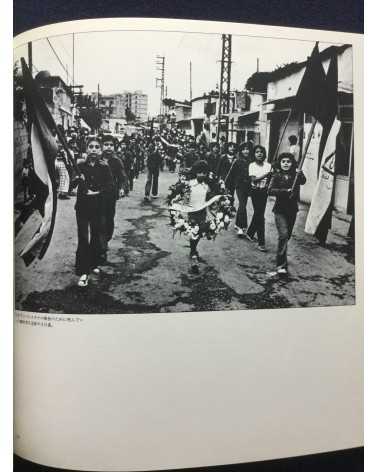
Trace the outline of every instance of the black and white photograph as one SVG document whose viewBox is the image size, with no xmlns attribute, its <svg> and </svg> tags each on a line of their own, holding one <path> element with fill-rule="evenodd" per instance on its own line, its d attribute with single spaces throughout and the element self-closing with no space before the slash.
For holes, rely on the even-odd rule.
<svg viewBox="0 0 378 472">
<path fill-rule="evenodd" d="M 307 40 L 222 33 L 136 30 L 91 31 L 45 37 L 17 46 L 14 51 L 14 172 L 15 308 L 22 311 L 69 314 L 131 314 L 223 311 L 244 310 L 355 305 L 355 287 L 353 45 L 327 42 Z"/>
</svg>

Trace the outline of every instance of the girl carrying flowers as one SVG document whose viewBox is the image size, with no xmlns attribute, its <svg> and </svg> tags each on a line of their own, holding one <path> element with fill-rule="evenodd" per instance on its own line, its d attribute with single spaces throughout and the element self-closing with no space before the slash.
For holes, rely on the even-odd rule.
<svg viewBox="0 0 378 472">
<path fill-rule="evenodd" d="M 216 182 L 208 178 L 209 168 L 207 161 L 199 160 L 193 166 L 189 176 L 182 175 L 181 180 L 170 188 L 170 193 L 167 198 L 170 213 L 171 223 L 175 232 L 184 233 L 189 237 L 190 248 L 191 270 L 195 273 L 199 273 L 198 262 L 198 245 L 201 238 L 205 237 L 209 240 L 214 240 L 220 231 L 228 228 L 232 214 L 232 207 L 230 198 L 221 192 Z"/>
</svg>

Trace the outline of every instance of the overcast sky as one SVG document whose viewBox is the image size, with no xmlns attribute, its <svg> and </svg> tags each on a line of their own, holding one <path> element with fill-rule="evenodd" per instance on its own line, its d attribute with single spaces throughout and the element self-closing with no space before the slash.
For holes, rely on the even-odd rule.
<svg viewBox="0 0 378 472">
<path fill-rule="evenodd" d="M 99 83 L 101 93 L 107 94 L 125 91 L 141 90 L 148 95 L 148 113 L 153 115 L 159 112 L 160 91 L 155 87 L 155 78 L 160 74 L 155 68 L 156 55 L 164 55 L 166 59 L 166 83 L 168 90 L 168 97 L 180 100 L 189 99 L 189 62 L 192 61 L 192 78 L 193 98 L 215 88 L 220 76 L 221 40 L 221 35 L 191 33 L 114 31 L 116 32 L 99 32 L 75 34 L 75 84 L 84 84 L 84 93 L 96 92 Z M 260 71 L 272 71 L 276 66 L 295 61 L 301 61 L 311 54 L 314 42 L 232 35 L 232 57 L 231 88 L 242 90 L 249 76 L 256 71 L 256 62 L 259 57 Z M 35 68 L 33 75 L 39 70 L 48 70 L 53 75 L 60 75 L 67 83 L 67 75 L 46 39 L 33 42 L 33 61 Z M 52 46 L 69 73 L 68 84 L 72 84 L 72 58 L 73 46 L 72 35 L 49 37 Z M 15 61 L 22 56 L 27 57 L 27 46 L 21 46 L 15 50 Z M 331 44 L 319 43 L 320 51 Z"/>
</svg>

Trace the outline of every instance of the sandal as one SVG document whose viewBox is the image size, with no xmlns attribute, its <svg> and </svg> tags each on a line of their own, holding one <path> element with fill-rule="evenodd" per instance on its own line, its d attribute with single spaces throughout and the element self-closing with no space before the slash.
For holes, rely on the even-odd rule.
<svg viewBox="0 0 378 472">
<path fill-rule="evenodd" d="M 86 287 L 88 286 L 89 278 L 87 274 L 83 274 L 80 278 L 78 282 L 78 286 L 81 287 Z"/>
</svg>

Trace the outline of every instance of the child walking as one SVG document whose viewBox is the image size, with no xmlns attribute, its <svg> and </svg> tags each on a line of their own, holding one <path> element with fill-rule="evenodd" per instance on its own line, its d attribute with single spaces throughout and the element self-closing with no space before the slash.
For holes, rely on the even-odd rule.
<svg viewBox="0 0 378 472">
<path fill-rule="evenodd" d="M 89 274 L 92 272 L 96 274 L 100 273 L 99 266 L 101 262 L 101 226 L 103 206 L 101 201 L 103 194 L 112 182 L 112 177 L 109 166 L 100 160 L 102 150 L 100 141 L 96 138 L 90 138 L 87 145 L 87 157 L 85 162 L 79 164 L 80 175 L 77 179 L 75 183 L 78 187 L 76 205 L 75 204 L 77 226 L 78 242 L 76 254 L 76 264 L 75 262 L 76 273 L 79 277 L 78 286 L 83 287 L 88 286 L 89 278 Z"/>
<path fill-rule="evenodd" d="M 240 147 L 238 155 L 234 161 L 232 166 L 225 181 L 226 188 L 235 188 L 238 201 L 238 206 L 235 224 L 235 228 L 239 237 L 244 237 L 247 229 L 247 204 L 250 192 L 249 168 L 251 161 L 251 155 L 249 143 L 243 143 Z"/>
<path fill-rule="evenodd" d="M 199 256 L 197 248 L 201 237 L 200 232 L 201 226 L 205 223 L 207 214 L 207 208 L 204 207 L 210 193 L 210 188 L 206 181 L 209 170 L 208 164 L 204 161 L 198 161 L 193 169 L 195 178 L 189 181 L 190 189 L 190 198 L 189 205 L 192 206 L 194 211 L 188 213 L 188 218 L 190 226 L 193 228 L 189 238 L 190 246 L 190 256 L 192 263 L 192 269 L 195 273 L 198 269 L 197 265 Z"/>
<path fill-rule="evenodd" d="M 171 192 L 167 199 L 169 206 L 171 219 L 171 223 L 175 230 L 188 235 L 190 247 L 191 270 L 194 274 L 199 272 L 198 264 L 199 260 L 198 247 L 199 241 L 204 237 L 210 240 L 214 240 L 218 233 L 223 229 L 227 229 L 232 215 L 231 199 L 227 195 L 222 195 L 221 191 L 208 180 L 209 168 L 208 163 L 203 160 L 199 160 L 193 166 L 191 172 L 192 179 L 179 182 L 170 188 Z"/>
<path fill-rule="evenodd" d="M 288 246 L 288 241 L 290 240 L 298 211 L 299 189 L 301 185 L 305 184 L 306 179 L 301 169 L 297 169 L 297 164 L 294 157 L 291 153 L 281 153 L 278 158 L 277 172 L 273 174 L 268 190 L 268 194 L 277 197 L 273 209 L 278 236 L 278 243 L 276 261 L 276 271 L 272 272 L 271 275 L 286 275 L 288 270 L 287 252 Z M 292 187 L 296 179 L 295 188 Z"/>
<path fill-rule="evenodd" d="M 258 249 L 263 252 L 266 252 L 265 243 L 265 212 L 268 194 L 267 192 L 272 169 L 271 164 L 266 162 L 266 151 L 264 147 L 260 145 L 255 145 L 253 152 L 253 161 L 249 166 L 249 174 L 251 182 L 250 194 L 254 211 L 252 219 L 247 232 L 247 236 L 251 241 L 257 232 L 258 239 Z"/>
<path fill-rule="evenodd" d="M 66 158 L 64 150 L 60 148 L 57 154 L 55 165 L 58 181 L 58 199 L 69 199 L 70 180 L 69 173 L 67 167 Z"/>
</svg>

